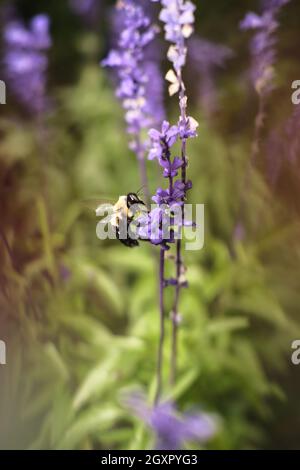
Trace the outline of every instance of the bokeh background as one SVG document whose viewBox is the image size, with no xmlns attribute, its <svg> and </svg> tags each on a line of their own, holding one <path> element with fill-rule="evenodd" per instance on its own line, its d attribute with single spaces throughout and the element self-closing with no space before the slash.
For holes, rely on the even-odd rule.
<svg viewBox="0 0 300 470">
<path fill-rule="evenodd" d="M 7 342 L 7 366 L 0 366 L 0 447 L 44 449 L 143 449 L 151 447 L 152 433 L 124 406 L 121 397 L 124 392 L 141 389 L 151 398 L 155 376 L 158 324 L 156 259 L 148 245 L 130 251 L 115 241 L 98 241 L 95 235 L 96 217 L 82 203 L 85 199 L 137 191 L 140 186 L 135 156 L 129 151 L 122 110 L 115 96 L 112 76 L 98 65 L 113 42 L 112 2 L 99 0 L 93 13 L 78 13 L 67 0 L 1 1 L 1 33 L 9 15 L 16 15 L 26 22 L 40 12 L 50 16 L 52 44 L 48 52 L 47 93 L 52 106 L 38 117 L 21 105 L 7 82 L 7 104 L 0 107 L 0 337 Z M 201 409 L 219 416 L 219 431 L 206 447 L 215 449 L 274 448 L 299 448 L 300 420 L 300 367 L 291 364 L 291 342 L 300 337 L 299 305 L 300 249 L 299 137 L 300 121 L 288 139 L 282 131 L 296 109 L 291 100 L 291 83 L 300 78 L 299 0 L 293 0 L 282 9 L 278 34 L 277 85 L 268 102 L 261 152 L 249 186 L 244 187 L 244 176 L 250 156 L 258 99 L 249 78 L 249 40 L 252 34 L 240 31 L 239 24 L 248 10 L 258 11 L 259 3 L 253 0 L 198 1 L 196 36 L 226 47 L 226 60 L 209 70 L 209 86 L 207 90 L 207 66 L 197 59 L 197 44 L 193 49 L 185 74 L 190 97 L 190 113 L 200 122 L 199 137 L 190 144 L 190 172 L 194 185 L 190 201 L 206 204 L 205 246 L 202 251 L 186 253 L 189 287 L 182 295 L 180 310 L 183 316 L 180 333 L 178 382 L 175 387 L 165 389 L 165 396 L 175 401 L 180 410 Z M 168 117 L 173 121 L 177 119 L 176 99 L 166 99 Z M 154 164 L 149 162 L 150 187 L 155 190 L 159 177 Z M 245 199 L 239 234 L 235 229 L 241 198 Z M 3 59 L 6 45 L 2 41 L 0 78 L 4 79 Z M 292 161 L 288 156 L 292 143 L 298 154 Z M 165 347 L 165 364 L 169 361 L 169 342 Z"/>
</svg>

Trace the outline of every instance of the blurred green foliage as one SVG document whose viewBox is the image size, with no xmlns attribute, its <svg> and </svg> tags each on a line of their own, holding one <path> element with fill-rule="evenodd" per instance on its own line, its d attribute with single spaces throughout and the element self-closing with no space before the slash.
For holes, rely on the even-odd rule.
<svg viewBox="0 0 300 470">
<path fill-rule="evenodd" d="M 59 72 L 52 72 L 54 111 L 45 119 L 42 141 L 35 122 L 11 107 L 0 121 L 1 240 L 0 245 L 0 326 L 1 338 L 7 341 L 8 365 L 0 369 L 0 448 L 69 449 L 111 448 L 122 449 L 150 448 L 153 436 L 122 404 L 122 394 L 141 388 L 147 392 L 150 401 L 154 391 L 158 326 L 156 257 L 148 246 L 130 251 L 116 242 L 101 242 L 95 237 L 96 217 L 83 205 L 83 200 L 107 194 L 116 195 L 138 189 L 139 183 L 135 159 L 128 149 L 122 114 L 108 78 L 96 65 L 100 54 L 98 33 L 75 28 L 76 20 L 63 10 L 69 21 L 67 31 L 60 31 L 54 14 L 54 30 L 60 40 L 66 34 L 68 44 L 74 39 L 70 62 L 75 76 L 70 78 L 60 72 L 62 44 L 54 43 L 53 58 Z M 249 153 L 252 121 L 233 125 L 236 104 L 224 95 L 224 114 L 205 125 L 199 107 L 192 111 L 201 123 L 199 137 L 190 147 L 190 170 L 194 185 L 191 201 L 206 203 L 206 237 L 204 250 L 186 254 L 190 287 L 183 293 L 181 305 L 183 320 L 180 330 L 178 383 L 171 390 L 165 375 L 165 397 L 176 400 L 180 409 L 201 408 L 218 415 L 221 428 L 209 447 L 220 449 L 237 449 L 294 444 L 275 430 L 280 420 L 293 417 L 295 401 L 288 406 L 286 393 L 293 395 L 289 384 L 290 344 L 299 330 L 298 308 L 300 296 L 297 284 L 300 268 L 299 224 L 293 212 L 285 204 L 285 198 L 273 193 L 261 171 L 254 175 L 244 216 L 248 235 L 243 242 L 233 242 L 232 234 L 243 186 L 243 177 Z M 242 109 L 247 109 L 243 101 L 244 86 L 226 84 L 228 93 L 238 97 Z M 235 20 L 241 9 L 240 2 L 228 2 L 227 16 Z M 158 175 L 150 162 L 149 172 L 152 189 L 156 187 Z M 206 26 L 214 24 L 216 14 L 211 11 L 201 19 Z M 168 366 L 170 345 L 166 343 L 164 361 Z M 295 416 L 291 430 L 296 434 L 299 430 Z M 232 42 L 238 43 L 240 33 L 235 29 Z M 24 13 L 32 14 L 30 7 L 23 2 Z M 273 441 L 270 429 L 273 425 L 275 429 Z"/>
</svg>

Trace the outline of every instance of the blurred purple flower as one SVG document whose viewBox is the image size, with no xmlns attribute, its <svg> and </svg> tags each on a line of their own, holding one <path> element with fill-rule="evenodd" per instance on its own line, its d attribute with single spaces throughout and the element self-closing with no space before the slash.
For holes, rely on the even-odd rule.
<svg viewBox="0 0 300 470">
<path fill-rule="evenodd" d="M 208 441 L 214 436 L 217 431 L 217 426 L 215 420 L 209 415 L 205 413 L 178 413 L 173 403 L 167 402 L 156 405 L 152 408 L 148 407 L 143 396 L 135 396 L 127 400 L 127 404 L 139 418 L 143 420 L 150 428 L 154 434 L 155 438 L 155 450 L 184 450 L 186 443 L 194 441 L 202 444 Z"/>
<path fill-rule="evenodd" d="M 152 117 L 152 125 L 156 125 L 163 121 L 165 117 L 164 96 L 164 82 L 162 73 L 161 68 L 161 60 L 160 56 L 152 59 L 147 48 L 145 52 L 145 61 L 143 66 L 145 74 L 149 78 L 145 86 L 145 96 L 146 102 L 145 109 L 147 114 Z M 146 58 L 150 55 L 149 59 Z"/>
<path fill-rule="evenodd" d="M 151 3 L 143 1 L 139 5 L 132 0 L 123 0 L 118 2 L 113 19 L 114 30 L 118 39 L 106 59 L 101 62 L 103 66 L 112 68 L 116 72 L 117 83 L 116 96 L 121 100 L 125 113 L 125 120 L 127 124 L 127 131 L 132 137 L 129 148 L 136 153 L 143 187 L 147 202 L 150 200 L 147 177 L 145 158 L 145 153 L 149 145 L 149 141 L 145 136 L 150 128 L 159 124 L 164 117 L 163 91 L 164 85 L 160 68 L 161 57 L 155 52 L 154 44 L 159 28 L 151 23 Z M 149 17 L 145 12 L 149 13 Z"/>
<path fill-rule="evenodd" d="M 102 61 L 102 65 L 106 67 L 110 67 L 116 70 L 118 78 L 118 86 L 116 92 L 117 96 L 122 102 L 126 113 L 125 118 L 128 125 L 128 131 L 133 137 L 133 141 L 130 146 L 137 152 L 139 159 L 144 150 L 144 146 L 140 144 L 141 131 L 148 129 L 157 122 L 156 110 L 159 97 L 161 92 L 157 95 L 153 94 L 153 89 L 154 83 L 158 83 L 160 79 L 158 71 L 153 65 L 145 60 L 145 51 L 148 46 L 154 39 L 158 31 L 156 27 L 151 24 L 150 20 L 144 13 L 143 9 L 130 0 L 124 0 L 118 4 L 119 14 L 123 18 L 118 23 L 121 28 L 118 41 L 117 48 L 110 51 L 108 57 Z M 151 102 L 154 97 L 155 103 Z M 152 79 L 155 81 L 151 84 Z"/>
<path fill-rule="evenodd" d="M 262 2 L 263 10 L 261 15 L 251 12 L 247 14 L 240 24 L 241 30 L 247 30 L 251 29 L 256 31 L 250 43 L 250 50 L 252 58 L 251 78 L 254 86 L 258 94 L 262 96 L 266 96 L 272 92 L 274 88 L 275 73 L 274 68 L 277 53 L 276 49 L 277 41 L 276 32 L 279 26 L 277 18 L 282 6 L 286 5 L 291 0 L 266 0 Z"/>
<path fill-rule="evenodd" d="M 250 43 L 250 50 L 252 59 L 251 74 L 252 83 L 259 97 L 259 107 L 255 122 L 254 138 L 252 146 L 251 158 L 249 160 L 245 174 L 245 180 L 240 200 L 238 218 L 235 225 L 234 234 L 235 239 L 241 238 L 245 233 L 241 219 L 244 210 L 246 197 L 249 191 L 249 187 L 251 180 L 251 167 L 255 165 L 257 160 L 260 155 L 263 138 L 267 108 L 266 107 L 267 99 L 272 92 L 275 86 L 275 65 L 277 54 L 277 38 L 276 33 L 279 26 L 278 15 L 282 6 L 286 5 L 291 0 L 263 0 L 261 3 L 262 7 L 262 11 L 261 15 L 251 12 L 247 14 L 240 24 L 241 30 L 254 30 L 255 32 Z M 278 176 L 281 164 L 281 156 L 278 159 L 279 139 L 276 131 L 271 133 L 269 139 L 265 145 L 267 153 L 269 172 L 269 178 L 273 184 Z M 239 224 L 244 230 L 238 230 Z"/>
<path fill-rule="evenodd" d="M 59 266 L 59 270 L 60 278 L 63 282 L 66 282 L 70 280 L 72 274 L 71 271 L 66 265 L 62 264 Z"/>
<path fill-rule="evenodd" d="M 237 242 L 241 242 L 244 240 L 245 236 L 245 228 L 241 220 L 240 221 L 239 219 L 234 228 L 233 237 L 233 239 Z"/>
<path fill-rule="evenodd" d="M 88 25 L 92 26 L 96 26 L 99 19 L 99 14 L 101 10 L 102 4 L 102 0 L 69 0 L 69 4 L 72 11 L 77 15 L 81 17 L 84 22 Z"/>
<path fill-rule="evenodd" d="M 232 59 L 234 55 L 233 51 L 229 47 L 206 40 L 199 37 L 190 38 L 188 45 L 190 64 L 193 70 L 195 70 L 199 76 L 199 83 L 198 90 L 199 98 L 208 116 L 212 115 L 218 109 L 218 94 L 216 88 L 215 80 L 216 70 L 225 66 L 226 61 Z"/>
<path fill-rule="evenodd" d="M 196 63 L 201 71 L 207 68 L 211 69 L 212 68 L 219 67 L 221 68 L 225 66 L 225 62 L 230 59 L 233 58 L 234 54 L 232 50 L 228 47 L 223 45 L 214 43 L 205 39 L 198 37 L 194 37 L 189 40 L 189 54 Z"/>
<path fill-rule="evenodd" d="M 8 22 L 4 29 L 4 43 L 5 47 L 4 58 L 4 62 L 5 74 L 10 87 L 21 103 L 30 111 L 34 113 L 40 113 L 46 110 L 48 105 L 48 100 L 46 96 L 46 75 L 48 64 L 46 52 L 51 47 L 51 39 L 49 33 L 49 16 L 41 14 L 31 19 L 28 30 L 21 21 L 17 20 Z"/>
<path fill-rule="evenodd" d="M 262 4 L 263 8 L 269 9 L 270 8 L 280 8 L 290 2 L 290 0 L 262 0 Z"/>
</svg>

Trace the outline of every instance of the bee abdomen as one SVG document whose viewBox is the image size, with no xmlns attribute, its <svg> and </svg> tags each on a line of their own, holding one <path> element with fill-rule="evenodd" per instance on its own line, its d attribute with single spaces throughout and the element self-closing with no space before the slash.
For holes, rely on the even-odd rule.
<svg viewBox="0 0 300 470">
<path fill-rule="evenodd" d="M 118 227 L 116 230 L 116 234 L 119 241 L 126 246 L 130 248 L 133 248 L 139 246 L 139 244 L 138 240 L 127 237 L 126 239 L 122 239 L 121 240 L 120 235 Z"/>
</svg>

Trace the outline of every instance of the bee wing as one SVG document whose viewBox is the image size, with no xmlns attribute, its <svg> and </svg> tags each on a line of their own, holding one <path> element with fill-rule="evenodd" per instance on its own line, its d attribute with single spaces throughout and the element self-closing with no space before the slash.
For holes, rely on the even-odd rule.
<svg viewBox="0 0 300 470">
<path fill-rule="evenodd" d="M 95 212 L 101 205 L 105 210 L 106 206 L 108 209 L 114 205 L 116 201 L 116 199 L 112 198 L 108 198 L 104 197 L 106 198 L 95 198 L 83 200 L 82 203 L 83 207 L 90 210 Z"/>
<path fill-rule="evenodd" d="M 95 210 L 96 216 L 103 216 L 107 213 L 106 217 L 110 217 L 112 218 L 115 214 L 119 212 L 119 210 L 114 210 L 114 205 L 110 203 L 100 203 Z"/>
</svg>

